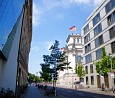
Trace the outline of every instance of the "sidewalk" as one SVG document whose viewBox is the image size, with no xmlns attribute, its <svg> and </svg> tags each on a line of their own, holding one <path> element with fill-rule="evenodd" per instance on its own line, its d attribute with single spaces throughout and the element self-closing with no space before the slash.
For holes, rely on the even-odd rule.
<svg viewBox="0 0 115 98">
<path fill-rule="evenodd" d="M 106 91 L 108 92 L 103 91 L 102 92 L 100 88 L 85 88 L 83 89 L 77 89 L 78 91 L 82 91 L 94 93 L 100 94 L 109 95 L 115 96 L 115 92 L 114 94 L 112 91 Z"/>
<path fill-rule="evenodd" d="M 30 86 L 29 85 L 28 90 L 26 93 L 22 94 L 20 98 L 44 98 L 35 86 Z"/>
<path fill-rule="evenodd" d="M 61 98 L 63 97 L 55 96 L 57 97 L 53 96 L 44 96 L 44 91 L 42 89 L 38 89 L 34 86 L 30 86 L 29 85 L 28 90 L 25 94 L 22 94 L 20 98 Z"/>
</svg>

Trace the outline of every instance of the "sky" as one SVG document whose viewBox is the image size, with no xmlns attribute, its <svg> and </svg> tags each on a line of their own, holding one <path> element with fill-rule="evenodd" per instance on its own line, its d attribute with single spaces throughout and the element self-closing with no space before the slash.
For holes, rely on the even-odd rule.
<svg viewBox="0 0 115 98">
<path fill-rule="evenodd" d="M 73 26 L 76 26 L 76 33 L 79 34 L 81 33 L 81 29 L 86 22 L 86 21 L 88 17 L 94 10 L 94 9 L 98 7 L 103 0 L 33 0 L 33 21 L 32 25 L 33 25 L 31 48 L 29 58 L 29 72 L 33 73 L 34 74 L 39 75 L 39 72 L 41 69 L 40 63 L 43 63 L 43 55 L 50 55 L 51 51 L 50 53 L 49 49 L 52 44 L 54 44 L 55 40 L 58 40 L 60 44 L 59 47 L 61 48 L 65 46 L 66 44 L 66 40 L 69 34 L 72 34 L 69 29 Z"/>
</svg>

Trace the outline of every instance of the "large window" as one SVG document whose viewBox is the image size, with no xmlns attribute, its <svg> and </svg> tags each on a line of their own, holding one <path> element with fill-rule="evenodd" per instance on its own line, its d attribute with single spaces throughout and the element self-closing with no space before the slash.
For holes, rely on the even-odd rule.
<svg viewBox="0 0 115 98">
<path fill-rule="evenodd" d="M 91 47 L 90 43 L 86 46 L 85 47 L 85 53 L 87 53 L 91 51 Z"/>
<path fill-rule="evenodd" d="M 94 85 L 94 76 L 91 76 L 91 85 Z"/>
<path fill-rule="evenodd" d="M 103 36 L 102 35 L 100 36 L 99 37 L 95 39 L 95 46 L 96 48 L 103 44 Z"/>
<path fill-rule="evenodd" d="M 86 60 L 86 64 L 91 62 L 91 54 L 87 54 L 89 55 L 86 55 L 85 60 Z"/>
<path fill-rule="evenodd" d="M 93 19 L 93 26 L 95 26 L 100 20 L 100 13 L 98 13 Z"/>
<path fill-rule="evenodd" d="M 90 39 L 90 34 L 87 34 L 84 38 L 84 43 L 86 44 Z"/>
<path fill-rule="evenodd" d="M 87 75 L 88 73 L 88 66 L 85 66 L 85 69 Z"/>
<path fill-rule="evenodd" d="M 90 64 L 90 73 L 93 73 L 93 64 Z"/>
<path fill-rule="evenodd" d="M 115 37 L 115 26 L 113 27 L 109 30 L 110 38 L 111 39 Z"/>
<path fill-rule="evenodd" d="M 89 24 L 87 24 L 84 28 L 84 34 L 86 34 L 89 30 Z"/>
<path fill-rule="evenodd" d="M 96 28 L 95 26 L 94 32 L 94 36 L 95 36 L 102 32 L 102 27 L 100 23 Z"/>
<path fill-rule="evenodd" d="M 112 54 L 113 53 L 115 53 L 115 41 L 111 43 Z"/>
<path fill-rule="evenodd" d="M 109 1 L 105 7 L 106 11 L 106 13 L 107 13 L 115 7 L 115 0 L 110 0 L 110 3 Z"/>
<path fill-rule="evenodd" d="M 87 75 L 86 80 L 86 85 L 89 85 L 89 80 Z"/>
<path fill-rule="evenodd" d="M 96 60 L 100 59 L 102 54 L 102 48 L 101 48 L 97 50 L 96 53 Z"/>
<path fill-rule="evenodd" d="M 83 58 L 81 55 L 77 55 L 76 58 L 76 62 L 82 62 Z"/>
<path fill-rule="evenodd" d="M 114 22 L 115 24 L 115 11 L 110 15 L 108 16 L 107 21 L 108 19 L 108 24 L 109 26 L 113 24 Z"/>
</svg>

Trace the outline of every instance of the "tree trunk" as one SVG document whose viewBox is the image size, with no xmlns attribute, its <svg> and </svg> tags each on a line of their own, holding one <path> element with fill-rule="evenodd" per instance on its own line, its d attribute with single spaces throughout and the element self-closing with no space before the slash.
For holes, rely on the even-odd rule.
<svg viewBox="0 0 115 98">
<path fill-rule="evenodd" d="M 105 76 L 104 77 L 105 87 L 108 88 L 109 88 L 109 84 L 108 75 L 107 75 Z"/>
</svg>

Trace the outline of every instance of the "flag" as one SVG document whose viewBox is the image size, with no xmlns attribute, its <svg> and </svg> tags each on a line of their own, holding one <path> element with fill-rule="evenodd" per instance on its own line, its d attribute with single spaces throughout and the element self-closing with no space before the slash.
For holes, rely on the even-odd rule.
<svg viewBox="0 0 115 98">
<path fill-rule="evenodd" d="M 63 52 L 65 49 L 65 47 L 61 48 L 60 48 Z"/>
<path fill-rule="evenodd" d="M 76 30 L 76 26 L 74 26 L 70 28 L 70 31 L 72 31 Z"/>
</svg>

